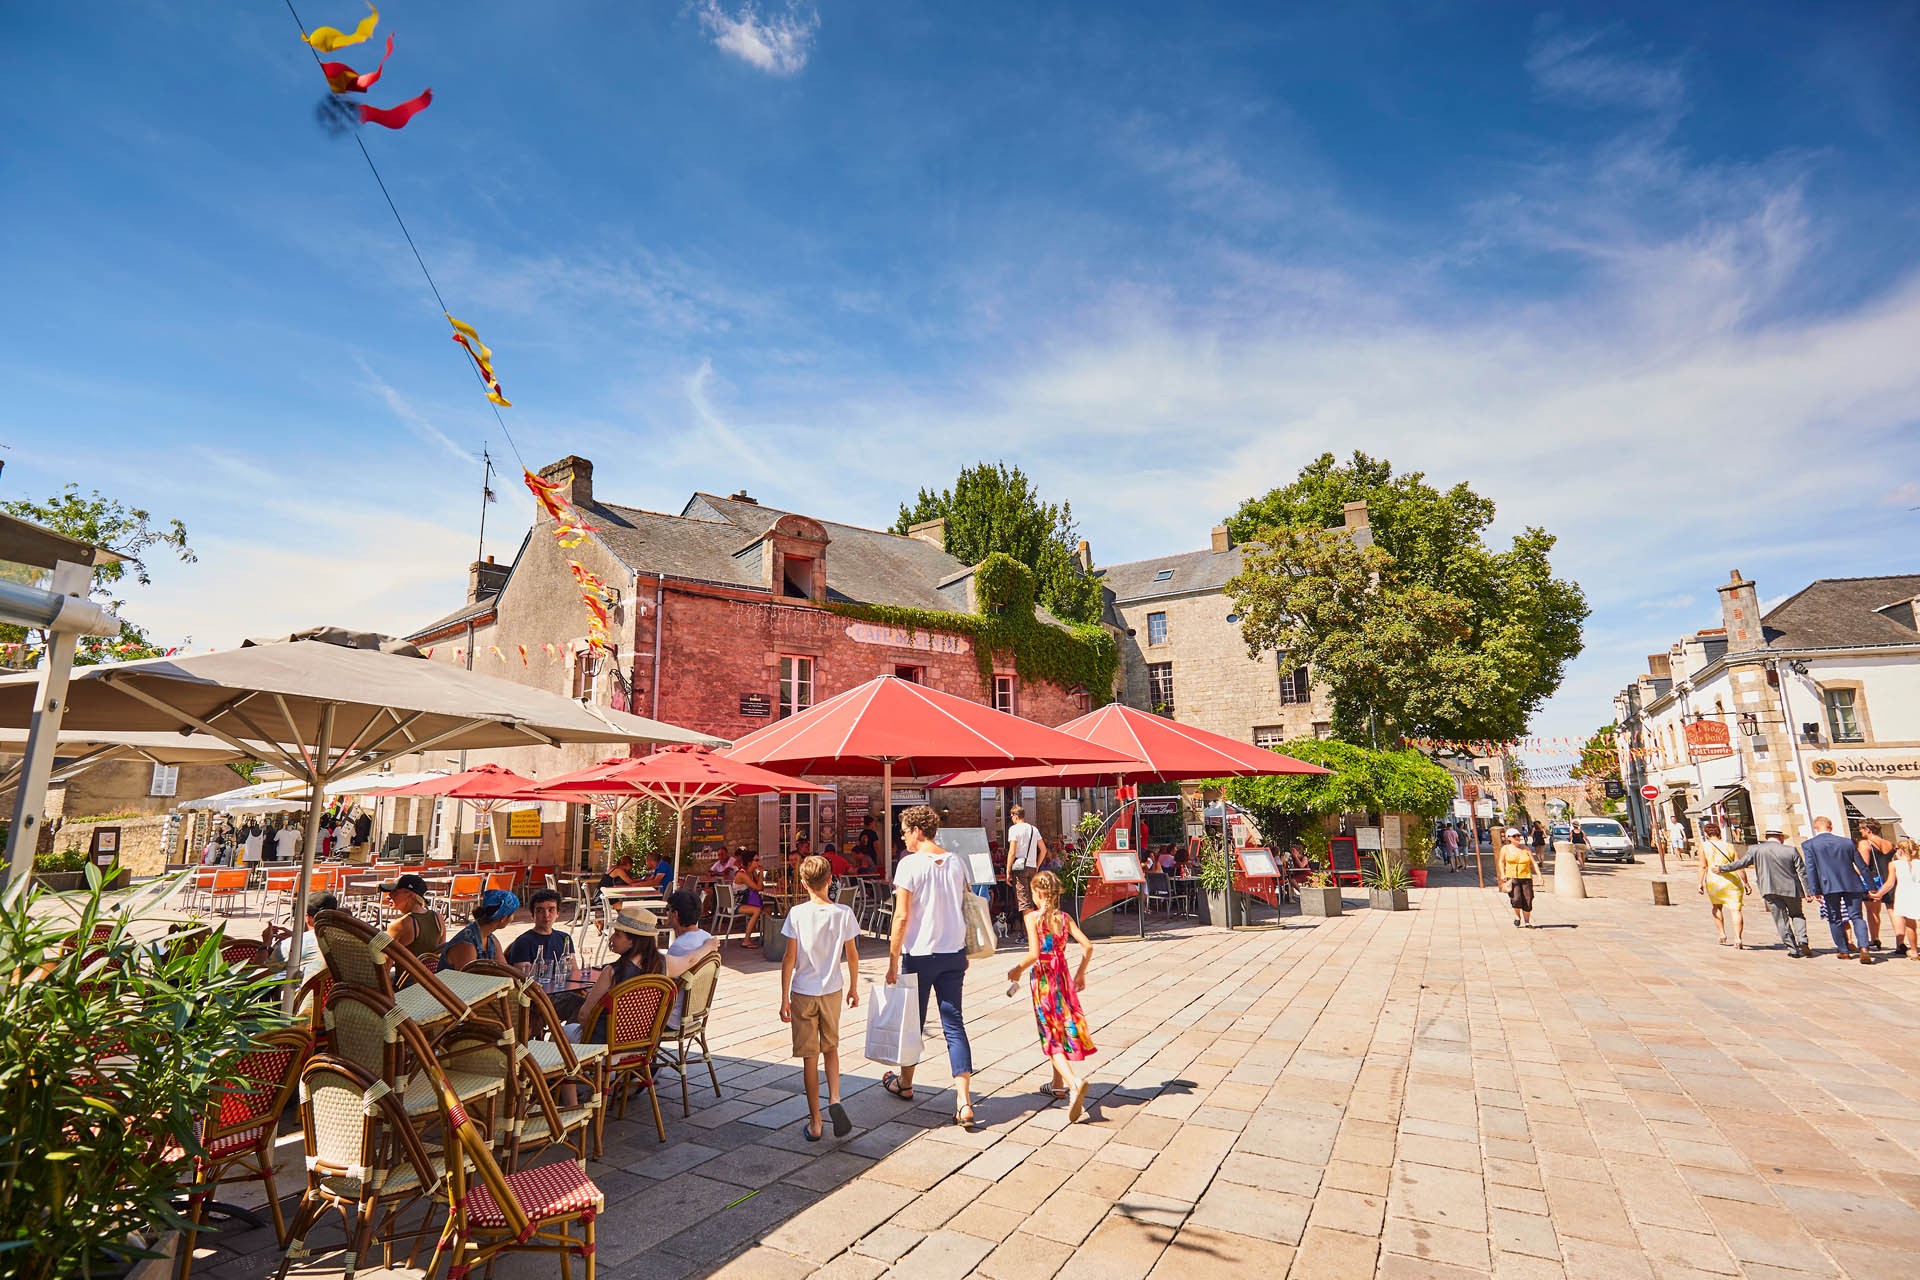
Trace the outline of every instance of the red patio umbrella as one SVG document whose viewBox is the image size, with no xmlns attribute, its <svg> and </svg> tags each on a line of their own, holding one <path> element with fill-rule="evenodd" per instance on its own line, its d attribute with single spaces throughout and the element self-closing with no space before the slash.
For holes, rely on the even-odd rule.
<svg viewBox="0 0 1920 1280">
<path fill-rule="evenodd" d="M 892 861 L 891 800 L 894 775 L 935 778 L 961 770 L 1076 764 L 1114 764 L 1136 760 L 1133 756 L 989 707 L 892 676 L 880 676 L 744 738 L 717 755 L 790 773 L 881 777 L 888 832 L 885 855 L 889 875 Z"/>
<path fill-rule="evenodd" d="M 530 794 L 545 799 L 598 799 L 605 796 L 655 800 L 673 809 L 676 818 L 674 876 L 678 880 L 685 815 L 692 805 L 750 795 L 828 792 L 832 790 L 725 756 L 700 745 L 667 749 L 646 757 L 608 760 L 581 771 L 542 783 Z"/>
<path fill-rule="evenodd" d="M 368 796 L 429 796 L 453 799 L 473 805 L 478 818 L 490 821 L 491 815 L 503 803 L 524 798 L 522 793 L 538 786 L 536 782 L 501 766 L 488 763 L 479 765 L 461 772 L 422 780 L 408 785 L 384 789 L 373 789 L 361 794 Z M 500 855 L 496 846 L 493 851 L 497 863 Z"/>
<path fill-rule="evenodd" d="M 1120 704 L 1111 704 L 1060 726 L 1058 731 L 1132 757 L 1127 763 L 1071 764 L 962 771 L 941 779 L 939 785 L 989 787 L 1019 785 L 1052 785 L 1066 787 L 1110 786 L 1150 781 L 1180 781 L 1212 778 L 1330 773 L 1327 769 L 1222 735 Z"/>
</svg>

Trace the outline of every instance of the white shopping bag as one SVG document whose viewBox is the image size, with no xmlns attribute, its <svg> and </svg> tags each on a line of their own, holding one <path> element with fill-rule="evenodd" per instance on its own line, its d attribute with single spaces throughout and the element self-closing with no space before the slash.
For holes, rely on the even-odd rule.
<svg viewBox="0 0 1920 1280">
<path fill-rule="evenodd" d="M 897 984 L 870 983 L 864 1056 L 871 1061 L 899 1066 L 916 1065 L 921 1055 L 921 1039 L 917 975 L 902 973 Z"/>
</svg>

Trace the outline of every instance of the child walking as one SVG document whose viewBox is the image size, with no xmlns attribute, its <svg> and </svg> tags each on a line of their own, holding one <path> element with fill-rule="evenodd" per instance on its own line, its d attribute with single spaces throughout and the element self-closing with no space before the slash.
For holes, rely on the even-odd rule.
<svg viewBox="0 0 1920 1280">
<path fill-rule="evenodd" d="M 787 914 L 781 933 L 790 940 L 782 962 L 781 1021 L 791 1024 L 793 1056 L 801 1058 L 809 1115 L 805 1140 L 818 1142 L 824 1133 L 819 1102 L 820 1064 L 824 1056 L 831 1118 L 836 1137 L 846 1137 L 853 1125 L 841 1102 L 838 1045 L 843 979 L 838 966 L 845 957 L 845 1006 L 858 1006 L 858 921 L 849 907 L 828 900 L 832 869 L 826 858 L 812 854 L 801 861 L 798 874 L 808 893 L 808 901 L 795 905 Z"/>
<path fill-rule="evenodd" d="M 1040 1040 L 1053 1068 L 1052 1096 L 1070 1098 L 1069 1123 L 1078 1121 L 1083 1113 L 1088 1080 L 1071 1066 L 1096 1052 L 1077 993 L 1083 987 L 1094 947 L 1075 920 L 1060 909 L 1062 883 L 1052 871 L 1042 871 L 1033 876 L 1030 889 L 1037 908 L 1024 916 L 1028 940 L 1028 957 L 1009 971 L 1009 983 L 1017 983 L 1022 973 L 1032 967 L 1031 996 Z M 1077 971 L 1069 973 L 1065 952 L 1069 939 L 1080 944 L 1081 952 Z"/>
</svg>

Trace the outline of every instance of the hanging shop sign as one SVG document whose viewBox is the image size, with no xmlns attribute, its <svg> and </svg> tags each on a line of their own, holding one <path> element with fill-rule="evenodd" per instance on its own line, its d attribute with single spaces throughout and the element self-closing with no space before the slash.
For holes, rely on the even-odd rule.
<svg viewBox="0 0 1920 1280">
<path fill-rule="evenodd" d="M 929 631 L 855 621 L 846 627 L 846 635 L 857 643 L 887 647 L 912 649 L 923 652 L 951 654 L 965 654 L 971 652 L 971 643 L 966 637 L 944 632 Z"/>
<path fill-rule="evenodd" d="M 1142 816 L 1153 817 L 1164 817 L 1179 816 L 1181 802 L 1179 796 L 1153 796 L 1139 798 L 1137 802 L 1138 811 Z"/>
<path fill-rule="evenodd" d="M 1730 727 L 1722 721 L 1702 719 L 1690 722 L 1683 727 L 1690 760 L 1695 762 L 1730 757 L 1733 753 Z"/>
</svg>

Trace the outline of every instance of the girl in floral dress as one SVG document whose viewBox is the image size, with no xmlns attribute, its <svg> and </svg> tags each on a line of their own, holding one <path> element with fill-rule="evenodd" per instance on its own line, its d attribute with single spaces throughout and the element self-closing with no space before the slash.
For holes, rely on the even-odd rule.
<svg viewBox="0 0 1920 1280">
<path fill-rule="evenodd" d="M 1059 908 L 1063 885 L 1054 873 L 1044 870 L 1033 877 L 1031 890 L 1037 909 L 1025 915 L 1029 948 L 1027 958 L 1009 971 L 1009 982 L 1016 983 L 1029 966 L 1033 970 L 1030 989 L 1039 1036 L 1054 1069 L 1053 1095 L 1070 1097 L 1069 1123 L 1077 1121 L 1083 1116 L 1088 1080 L 1072 1066 L 1096 1052 L 1077 993 L 1083 987 L 1094 947 L 1074 919 Z M 1082 948 L 1077 971 L 1070 973 L 1065 952 L 1070 939 Z"/>
</svg>

